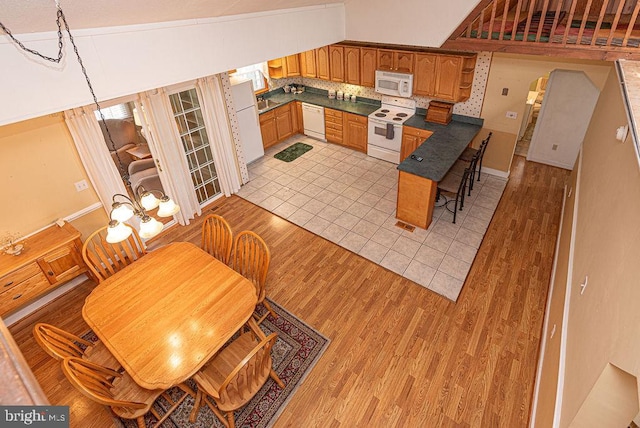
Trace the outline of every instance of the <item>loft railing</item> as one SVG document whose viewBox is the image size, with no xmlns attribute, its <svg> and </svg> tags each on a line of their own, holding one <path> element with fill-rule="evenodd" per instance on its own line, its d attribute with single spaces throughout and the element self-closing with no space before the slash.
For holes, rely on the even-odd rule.
<svg viewBox="0 0 640 428">
<path fill-rule="evenodd" d="M 448 48 L 520 52 L 524 53 L 533 46 L 540 50 L 557 49 L 561 48 L 576 51 L 583 51 L 583 54 L 572 53 L 568 56 L 579 56 L 606 59 L 629 58 L 634 60 L 640 57 L 640 26 L 638 15 L 640 11 L 640 2 L 636 0 L 485 0 L 480 3 L 442 47 Z"/>
</svg>

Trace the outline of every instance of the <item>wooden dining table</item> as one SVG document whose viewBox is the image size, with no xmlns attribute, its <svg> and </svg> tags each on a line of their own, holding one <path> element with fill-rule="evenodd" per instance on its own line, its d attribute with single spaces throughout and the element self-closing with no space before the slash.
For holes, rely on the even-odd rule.
<svg viewBox="0 0 640 428">
<path fill-rule="evenodd" d="M 151 252 L 99 284 L 87 297 L 82 312 L 84 319 L 136 383 L 147 389 L 166 389 L 184 382 L 199 370 L 247 321 L 251 322 L 257 299 L 254 284 L 192 243 L 176 242 Z"/>
</svg>

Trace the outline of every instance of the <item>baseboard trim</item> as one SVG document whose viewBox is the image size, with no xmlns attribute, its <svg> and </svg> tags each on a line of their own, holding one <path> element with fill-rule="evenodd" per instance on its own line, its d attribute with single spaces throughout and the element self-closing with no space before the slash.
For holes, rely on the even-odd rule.
<svg viewBox="0 0 640 428">
<path fill-rule="evenodd" d="M 54 300 L 58 297 L 66 293 L 87 280 L 88 278 L 86 274 L 82 274 L 56 289 L 32 302 L 18 311 L 3 319 L 5 325 L 9 326 L 28 316 Z"/>
<path fill-rule="evenodd" d="M 534 156 L 527 155 L 526 160 L 544 164 L 564 169 L 571 170 L 573 169 L 573 165 L 569 165 L 564 163 L 558 162 L 552 160 L 540 158 L 538 158 Z"/>
<path fill-rule="evenodd" d="M 481 170 L 482 173 L 486 173 L 490 175 L 496 176 L 507 179 L 510 175 L 510 171 L 503 171 L 485 167 L 482 167 Z"/>
</svg>

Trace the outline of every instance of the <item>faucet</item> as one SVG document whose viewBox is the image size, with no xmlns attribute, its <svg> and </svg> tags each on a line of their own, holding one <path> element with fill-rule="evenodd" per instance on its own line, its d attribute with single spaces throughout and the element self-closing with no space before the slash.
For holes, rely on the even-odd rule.
<svg viewBox="0 0 640 428">
<path fill-rule="evenodd" d="M 258 102 L 260 102 L 264 101 L 264 98 L 261 96 L 260 95 L 257 99 Z"/>
</svg>

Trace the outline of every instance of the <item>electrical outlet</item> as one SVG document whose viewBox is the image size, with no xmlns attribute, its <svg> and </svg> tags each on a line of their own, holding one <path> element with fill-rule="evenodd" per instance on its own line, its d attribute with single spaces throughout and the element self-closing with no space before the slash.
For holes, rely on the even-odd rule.
<svg viewBox="0 0 640 428">
<path fill-rule="evenodd" d="M 557 150 L 558 146 L 559 145 L 556 144 L 552 145 L 552 150 Z"/>
<path fill-rule="evenodd" d="M 507 111 L 506 113 L 506 117 L 510 119 L 517 119 L 518 113 L 516 112 L 511 111 Z"/>
<path fill-rule="evenodd" d="M 78 192 L 88 189 L 88 183 L 85 181 L 87 180 L 82 180 L 75 183 L 74 184 L 77 191 Z"/>
</svg>

